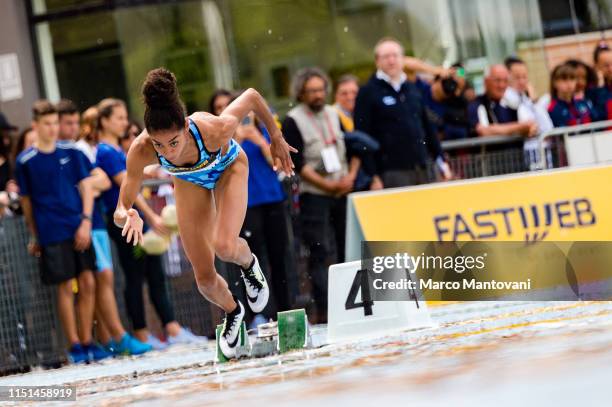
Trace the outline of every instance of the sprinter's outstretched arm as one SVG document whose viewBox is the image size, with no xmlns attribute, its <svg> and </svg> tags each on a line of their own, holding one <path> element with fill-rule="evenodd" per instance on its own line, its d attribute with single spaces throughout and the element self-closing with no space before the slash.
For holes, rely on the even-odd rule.
<svg viewBox="0 0 612 407">
<path fill-rule="evenodd" d="M 127 170 L 121 184 L 120 192 L 117 207 L 114 213 L 114 223 L 119 227 L 123 228 L 121 236 L 125 236 L 128 243 L 132 242 L 136 245 L 143 242 L 143 221 L 136 210 L 132 206 L 138 200 L 143 177 L 144 168 L 148 165 L 156 163 L 156 157 L 147 133 L 144 130 L 134 141 L 128 152 L 127 159 Z"/>
</svg>

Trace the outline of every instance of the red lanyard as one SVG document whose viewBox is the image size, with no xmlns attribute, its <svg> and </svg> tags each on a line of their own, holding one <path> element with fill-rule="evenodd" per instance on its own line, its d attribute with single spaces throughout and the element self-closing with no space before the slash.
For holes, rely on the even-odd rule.
<svg viewBox="0 0 612 407">
<path fill-rule="evenodd" d="M 336 138 L 331 123 L 327 114 L 327 112 L 323 111 L 325 118 L 329 134 L 332 138 L 328 141 L 325 136 L 323 130 L 319 124 L 315 119 L 313 113 L 309 110 L 307 110 L 307 114 L 317 129 L 322 140 L 326 145 L 336 145 Z"/>
</svg>

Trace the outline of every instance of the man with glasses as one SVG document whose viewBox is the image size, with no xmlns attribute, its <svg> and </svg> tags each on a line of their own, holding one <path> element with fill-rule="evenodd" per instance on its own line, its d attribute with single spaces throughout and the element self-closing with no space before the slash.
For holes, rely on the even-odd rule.
<svg viewBox="0 0 612 407">
<path fill-rule="evenodd" d="M 310 250 L 309 269 L 312 277 L 313 295 L 317 308 L 317 315 L 311 315 L 309 319 L 319 323 L 325 322 L 327 313 L 327 269 L 330 264 L 344 261 L 344 243 L 346 215 L 346 195 L 352 191 L 358 168 L 358 160 L 350 169 L 346 157 L 346 147 L 337 111 L 330 105 L 326 104 L 330 82 L 326 74 L 318 68 L 305 68 L 297 73 L 293 80 L 292 88 L 298 105 L 289 111 L 282 127 L 287 142 L 299 151 L 292 156 L 296 172 L 301 177 L 300 188 L 300 201 L 303 241 Z"/>
<path fill-rule="evenodd" d="M 468 115 L 473 132 L 478 136 L 505 135 L 512 135 L 517 134 L 532 137 L 536 135 L 538 131 L 538 125 L 534 120 L 518 121 L 518 116 L 517 111 L 506 105 L 503 99 L 509 84 L 509 73 L 507 68 L 501 64 L 495 64 L 485 70 L 485 93 L 477 97 L 468 107 Z"/>
</svg>

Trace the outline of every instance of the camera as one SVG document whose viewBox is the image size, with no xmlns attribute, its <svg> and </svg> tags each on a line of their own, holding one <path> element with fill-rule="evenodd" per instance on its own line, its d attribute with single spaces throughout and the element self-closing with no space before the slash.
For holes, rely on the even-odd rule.
<svg viewBox="0 0 612 407">
<path fill-rule="evenodd" d="M 442 88 L 445 95 L 450 97 L 454 95 L 458 87 L 458 82 L 451 76 L 444 78 L 441 81 Z"/>
</svg>

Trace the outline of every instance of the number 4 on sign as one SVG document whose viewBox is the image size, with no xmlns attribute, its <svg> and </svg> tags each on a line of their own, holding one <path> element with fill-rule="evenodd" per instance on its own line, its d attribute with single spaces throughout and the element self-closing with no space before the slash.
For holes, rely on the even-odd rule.
<svg viewBox="0 0 612 407">
<path fill-rule="evenodd" d="M 371 298 L 370 288 L 368 282 L 368 274 L 366 269 L 360 269 L 356 274 L 345 303 L 345 310 L 360 308 L 364 308 L 364 315 L 369 316 L 373 314 L 372 307 L 374 303 Z M 358 293 L 361 288 L 361 302 L 356 302 Z"/>
<path fill-rule="evenodd" d="M 411 293 L 414 297 L 414 301 L 387 301 L 377 300 L 375 305 L 372 299 L 374 292 L 368 281 L 368 271 L 364 270 L 360 261 L 330 265 L 328 277 L 328 314 L 327 339 L 329 343 L 357 340 L 374 337 L 408 329 L 425 328 L 436 326 L 431 320 L 426 304 L 418 301 L 416 293 Z"/>
</svg>

